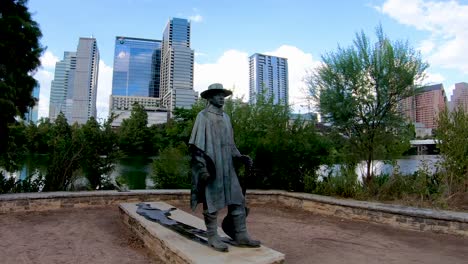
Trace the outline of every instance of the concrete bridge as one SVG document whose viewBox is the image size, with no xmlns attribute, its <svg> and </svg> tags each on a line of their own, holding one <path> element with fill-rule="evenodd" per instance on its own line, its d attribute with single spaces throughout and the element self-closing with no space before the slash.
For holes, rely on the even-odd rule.
<svg viewBox="0 0 468 264">
<path fill-rule="evenodd" d="M 429 150 L 434 150 L 436 147 L 437 141 L 434 139 L 427 139 L 421 140 L 417 139 L 415 140 L 410 140 L 411 147 L 413 147 L 417 148 L 417 155 L 421 155 L 428 154 Z"/>
</svg>

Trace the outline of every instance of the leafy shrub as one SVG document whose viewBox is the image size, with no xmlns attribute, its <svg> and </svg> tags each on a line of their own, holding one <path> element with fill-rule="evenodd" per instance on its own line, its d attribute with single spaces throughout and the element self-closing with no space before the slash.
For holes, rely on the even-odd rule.
<svg viewBox="0 0 468 264">
<path fill-rule="evenodd" d="M 355 172 L 353 167 L 349 166 L 342 166 L 340 175 L 331 175 L 327 177 L 324 177 L 322 181 L 317 182 L 315 193 L 323 195 L 339 196 L 348 198 L 352 198 L 356 197 L 359 193 L 361 189 L 361 185 L 358 181 L 357 175 Z"/>
<path fill-rule="evenodd" d="M 25 179 L 16 180 L 13 177 L 7 178 L 0 171 L 0 194 L 8 193 L 12 193 L 35 192 L 40 192 L 44 185 L 44 178 L 41 173 L 36 177 L 29 176 Z"/>
<path fill-rule="evenodd" d="M 15 179 L 11 177 L 12 178 L 7 178 L 2 174 L 4 173 L 0 172 L 0 194 L 7 193 L 11 192 L 15 184 Z"/>
<path fill-rule="evenodd" d="M 152 177 L 155 184 L 155 188 L 167 189 L 190 188 L 191 184 L 190 177 L 190 158 L 188 155 L 186 145 L 183 143 L 176 147 L 168 147 L 161 151 L 159 156 L 152 162 Z"/>
<path fill-rule="evenodd" d="M 447 196 L 458 193 L 465 196 L 468 191 L 468 113 L 465 112 L 463 108 L 460 107 L 449 113 L 447 110 L 439 112 L 436 134 L 436 138 L 438 139 L 437 145 L 443 158 L 442 166 L 444 170 L 444 173 L 442 179 L 446 188 Z"/>
</svg>

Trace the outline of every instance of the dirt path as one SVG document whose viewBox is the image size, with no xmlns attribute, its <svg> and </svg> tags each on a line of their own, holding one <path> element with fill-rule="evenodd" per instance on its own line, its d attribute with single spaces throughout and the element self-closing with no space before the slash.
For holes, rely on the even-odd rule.
<svg viewBox="0 0 468 264">
<path fill-rule="evenodd" d="M 289 208 L 274 206 L 256 206 L 251 209 L 251 214 L 248 218 L 248 227 L 252 236 L 261 240 L 267 246 L 286 254 L 286 263 L 438 263 L 468 263 L 468 239 L 464 237 L 407 231 L 364 222 L 351 221 L 330 217 L 324 217 Z M 100 209 L 76 209 L 37 213 L 0 215 L 0 263 L 161 263 L 151 257 L 140 241 L 135 238 L 121 222 L 117 207 Z M 189 213 L 190 211 L 186 203 L 173 204 Z M 201 217 L 201 211 L 199 207 L 195 215 Z M 219 214 L 224 216 L 225 212 Z"/>
<path fill-rule="evenodd" d="M 0 263 L 5 264 L 42 263 L 46 264 L 59 263 L 97 263 L 101 264 L 122 263 L 160 263 L 150 257 L 142 242 L 130 233 L 121 221 L 117 208 L 106 208 L 102 209 L 79 209 L 21 214 L 0 215 Z"/>
<path fill-rule="evenodd" d="M 260 206 L 251 208 L 251 213 L 247 220 L 248 228 L 253 238 L 262 240 L 264 245 L 286 254 L 286 263 L 318 263 L 322 264 L 331 263 L 430 263 L 436 264 L 461 263 L 468 264 L 468 238 L 464 237 L 403 230 L 382 225 L 358 221 L 353 221 L 332 217 L 326 217 L 305 212 L 300 210 L 279 206 Z M 181 203 L 173 205 L 193 214 L 187 205 Z M 197 208 L 195 215 L 202 218 L 201 209 Z M 219 214 L 224 217 L 225 211 Z"/>
</svg>

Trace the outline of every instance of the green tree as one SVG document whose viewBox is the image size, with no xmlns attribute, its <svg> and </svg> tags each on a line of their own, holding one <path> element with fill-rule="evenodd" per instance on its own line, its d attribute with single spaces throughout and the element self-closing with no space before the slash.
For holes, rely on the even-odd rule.
<svg viewBox="0 0 468 264">
<path fill-rule="evenodd" d="M 311 97 L 317 104 L 324 122 L 329 123 L 347 139 L 346 151 L 353 154 L 350 157 L 354 163 L 364 158 L 367 166 L 365 181 L 370 181 L 373 175 L 372 162 L 377 159 L 389 160 L 401 154 L 405 147 L 409 147 L 408 142 L 409 128 L 405 123 L 398 107 L 401 100 L 415 93 L 417 86 L 424 78 L 424 72 L 429 65 L 422 61 L 419 53 L 409 46 L 408 42 L 397 41 L 392 43 L 384 34 L 381 25 L 376 30 L 377 41 L 373 44 L 363 32 L 357 33 L 353 45 L 347 48 L 338 47 L 337 51 L 322 56 L 323 64 L 310 73 L 306 78 L 308 84 Z"/>
<path fill-rule="evenodd" d="M 46 176 L 45 175 L 44 191 L 60 191 L 67 190 L 74 179 L 74 172 L 78 170 L 80 166 L 80 160 L 82 153 L 84 150 L 84 145 L 76 127 L 70 127 L 63 113 L 60 113 L 57 118 L 54 125 L 51 130 L 51 139 L 48 143 L 49 149 L 48 155 L 49 159 Z"/>
<path fill-rule="evenodd" d="M 299 191 L 304 191 L 304 179 L 309 176 L 313 176 L 319 165 L 327 161 L 330 144 L 315 131 L 315 124 L 306 120 L 298 119 L 294 121 L 290 120 L 290 110 L 288 106 L 273 103 L 273 98 L 266 100 L 263 95 L 258 95 L 256 104 L 251 105 L 244 103 L 237 99 L 227 99 L 224 111 L 231 117 L 236 144 L 241 153 L 250 155 L 254 160 L 256 174 L 244 179 L 244 173 L 240 170 L 240 179 L 250 188 L 272 188 Z"/>
<path fill-rule="evenodd" d="M 5 151 L 0 159 L 0 166 L 10 172 L 14 172 L 20 170 L 25 158 L 27 151 L 27 140 L 25 132 L 26 128 L 25 124 L 21 122 L 9 125 L 9 134 L 7 143 Z"/>
<path fill-rule="evenodd" d="M 120 128 L 118 132 L 119 138 L 119 143 L 120 149 L 124 151 L 127 154 L 142 154 L 146 152 L 150 144 L 148 144 L 149 130 L 147 126 L 148 122 L 148 116 L 144 108 L 139 103 L 134 103 L 132 107 L 131 115 L 128 119 L 124 119 Z"/>
<path fill-rule="evenodd" d="M 85 176 L 88 180 L 92 189 L 101 189 L 104 187 L 111 187 L 105 185 L 110 185 L 109 173 L 114 169 L 114 164 L 120 156 L 120 153 L 117 146 L 116 136 L 111 127 L 112 120 L 116 117 L 112 115 L 109 119 L 105 121 L 102 127 L 93 116 L 79 129 L 83 147 L 83 151 L 80 158 L 80 162 L 81 168 Z"/>
<path fill-rule="evenodd" d="M 102 135 L 99 124 L 93 116 L 80 128 L 80 134 L 82 142 L 84 146 L 83 152 L 81 156 L 80 161 L 81 168 L 85 176 L 88 180 L 90 184 L 92 189 L 95 189 L 101 185 L 101 177 L 103 173 L 101 170 L 102 165 L 100 155 L 102 139 L 101 140 Z"/>
<path fill-rule="evenodd" d="M 37 137 L 34 142 L 34 145 L 29 144 L 29 148 L 32 152 L 40 154 L 44 154 L 48 153 L 49 149 L 48 150 L 49 143 L 52 139 L 52 129 L 54 125 L 50 120 L 49 118 L 41 118 L 38 123 L 37 128 L 37 133 L 36 137 Z"/>
<path fill-rule="evenodd" d="M 444 178 L 445 184 L 449 195 L 459 192 L 466 193 L 468 190 L 468 113 L 465 112 L 463 108 L 460 107 L 451 112 L 446 110 L 439 113 L 436 136 L 438 140 L 437 144 L 441 154 L 443 157 L 443 162 L 442 164 L 446 174 Z"/>
<path fill-rule="evenodd" d="M 197 101 L 190 109 L 179 108 L 175 108 L 173 112 L 173 118 L 169 119 L 167 123 L 153 125 L 149 128 L 150 132 L 149 132 L 152 149 L 151 154 L 158 155 L 160 151 L 169 147 L 177 147 L 182 142 L 187 144 L 191 135 L 191 131 L 197 114 L 207 105 L 205 99 Z"/>
<path fill-rule="evenodd" d="M 176 147 L 168 147 L 161 151 L 160 155 L 152 162 L 152 177 L 156 188 L 165 189 L 190 188 L 190 166 L 187 145 L 182 142 Z"/>
<path fill-rule="evenodd" d="M 40 65 L 40 56 L 43 50 L 39 42 L 42 34 L 37 23 L 32 18 L 26 6 L 27 0 L 2 0 L 0 7 L 0 50 L 3 50 L 0 60 L 0 154 L 4 153 L 9 137 L 8 125 L 15 122 L 15 116 L 23 116 L 27 109 L 35 104 L 35 100 L 32 94 L 32 90 L 37 84 L 36 80 L 32 76 L 34 72 Z"/>
</svg>

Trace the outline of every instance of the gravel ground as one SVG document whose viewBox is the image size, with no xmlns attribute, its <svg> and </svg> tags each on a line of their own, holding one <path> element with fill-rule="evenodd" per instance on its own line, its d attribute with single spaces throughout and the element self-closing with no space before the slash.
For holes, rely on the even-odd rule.
<svg viewBox="0 0 468 264">
<path fill-rule="evenodd" d="M 261 240 L 264 245 L 286 254 L 286 263 L 431 263 L 468 263 L 468 237 L 402 230 L 383 225 L 316 215 L 299 210 L 276 205 L 266 206 L 253 206 L 247 222 L 252 237 Z M 99 209 L 71 209 L 45 212 L 23 213 L 14 213 L 0 216 L 0 263 L 137 263 L 162 263 L 154 258 L 138 239 L 131 233 L 121 221 L 117 206 Z M 171 204 L 185 211 L 201 217 L 201 207 L 192 213 L 185 201 Z M 225 216 L 225 210 L 219 214 Z"/>
</svg>

